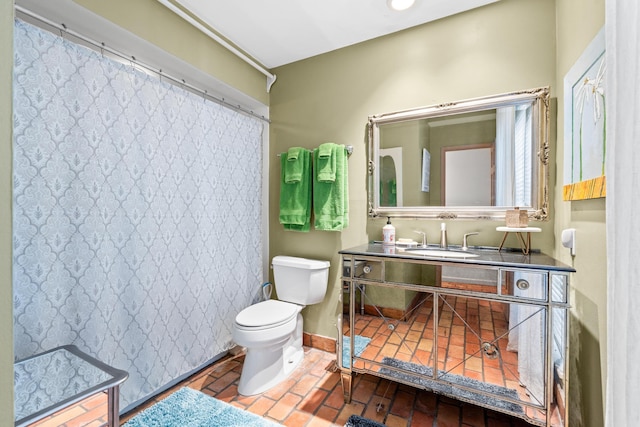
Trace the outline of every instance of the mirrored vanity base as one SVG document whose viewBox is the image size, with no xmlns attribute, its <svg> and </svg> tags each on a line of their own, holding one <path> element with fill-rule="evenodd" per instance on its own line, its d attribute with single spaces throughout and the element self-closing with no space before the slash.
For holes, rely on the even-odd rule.
<svg viewBox="0 0 640 427">
<path fill-rule="evenodd" d="M 417 257 L 387 257 L 360 250 L 341 251 L 345 263 L 365 263 L 370 273 L 364 274 L 357 268 L 342 277 L 350 292 L 343 295 L 350 310 L 340 318 L 343 335 L 339 341 L 343 357 L 340 365 L 345 402 L 351 401 L 352 376 L 357 373 L 365 373 L 422 389 L 521 418 L 533 425 L 548 426 L 566 426 L 567 363 L 564 363 L 567 347 L 568 273 L 572 268 L 554 265 L 561 270 L 551 270 L 522 263 L 523 257 L 516 255 L 518 262 L 501 265 L 484 265 L 482 253 L 475 259 L 480 263 L 447 261 Z M 538 262 L 543 258 L 528 255 Z"/>
<path fill-rule="evenodd" d="M 367 354 L 362 357 L 355 357 L 352 371 L 342 371 L 342 380 L 345 402 L 350 402 L 352 374 L 357 373 L 370 374 L 396 382 L 423 389 L 452 398 L 522 418 L 534 425 L 546 426 L 546 415 L 543 407 L 539 406 L 529 408 L 520 404 L 519 399 L 528 399 L 526 388 L 513 380 L 517 374 L 517 354 L 505 354 L 502 361 L 478 355 L 472 356 L 478 346 L 470 342 L 465 348 L 451 344 L 452 351 L 447 352 L 444 341 L 439 344 L 441 350 L 439 358 L 445 360 L 444 369 L 438 372 L 438 376 L 434 379 L 432 370 L 433 354 L 427 356 L 425 351 L 417 351 L 415 356 L 411 356 L 412 348 L 427 348 L 429 340 L 412 341 L 410 336 L 404 344 L 393 344 L 397 342 L 395 331 L 384 335 L 389 326 L 379 324 L 380 317 L 357 315 L 358 322 L 364 326 L 354 331 L 357 336 L 366 336 L 365 329 L 376 330 L 371 342 L 367 347 Z M 401 335 L 403 329 L 407 329 L 409 334 L 415 335 L 421 327 L 421 322 L 410 321 L 404 326 L 398 326 Z M 552 403 L 552 425 L 561 425 L 557 405 Z M 460 340 L 464 335 L 452 333 L 447 341 L 446 345 Z M 469 360 L 463 361 L 455 357 L 455 352 L 469 355 Z M 419 318 L 425 314 L 423 309 L 414 318 Z M 394 357 L 384 356 L 396 350 Z M 511 357 L 511 365 L 503 361 Z M 440 335 L 440 342 L 447 338 Z M 384 341 L 378 338 L 384 336 Z M 499 346 L 504 349 L 502 342 Z"/>
</svg>

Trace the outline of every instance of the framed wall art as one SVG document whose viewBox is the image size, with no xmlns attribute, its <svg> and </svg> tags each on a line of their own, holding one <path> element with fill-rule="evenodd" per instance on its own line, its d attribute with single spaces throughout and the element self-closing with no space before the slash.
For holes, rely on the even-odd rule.
<svg viewBox="0 0 640 427">
<path fill-rule="evenodd" d="M 605 33 L 603 27 L 564 78 L 564 174 L 563 201 L 578 200 L 606 197 L 605 165 L 606 155 L 606 93 L 605 74 L 606 70 L 605 55 Z"/>
</svg>

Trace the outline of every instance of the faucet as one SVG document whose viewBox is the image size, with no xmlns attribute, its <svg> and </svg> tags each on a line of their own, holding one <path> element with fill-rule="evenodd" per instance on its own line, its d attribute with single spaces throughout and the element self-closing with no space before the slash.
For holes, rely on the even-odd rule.
<svg viewBox="0 0 640 427">
<path fill-rule="evenodd" d="M 414 230 L 415 233 L 422 234 L 422 241 L 421 248 L 426 248 L 427 246 L 427 242 L 426 233 L 422 231 L 418 230 Z"/>
<path fill-rule="evenodd" d="M 446 223 L 442 222 L 444 223 L 441 223 L 441 232 L 440 247 L 445 250 L 448 249 L 447 234 L 446 227 Z"/>
<path fill-rule="evenodd" d="M 473 235 L 477 235 L 480 233 L 478 232 L 470 232 L 472 233 L 468 233 L 464 234 L 463 239 L 463 243 L 461 249 L 461 250 L 466 251 L 469 249 L 467 243 L 468 237 Z"/>
</svg>

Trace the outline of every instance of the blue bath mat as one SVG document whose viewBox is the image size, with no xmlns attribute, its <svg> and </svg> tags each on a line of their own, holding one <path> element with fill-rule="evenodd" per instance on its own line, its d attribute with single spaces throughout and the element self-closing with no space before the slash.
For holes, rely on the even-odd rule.
<svg viewBox="0 0 640 427">
<path fill-rule="evenodd" d="M 266 427 L 277 427 L 277 424 L 246 411 L 240 409 L 195 390 L 186 387 L 180 389 L 166 398 L 141 412 L 126 423 L 123 427 L 241 427 L 245 426 Z"/>
<path fill-rule="evenodd" d="M 361 355 L 364 350 L 371 340 L 370 338 L 360 336 L 356 334 L 354 342 L 354 357 Z M 349 355 L 350 347 L 350 336 L 343 336 L 342 367 L 350 367 Z"/>
</svg>

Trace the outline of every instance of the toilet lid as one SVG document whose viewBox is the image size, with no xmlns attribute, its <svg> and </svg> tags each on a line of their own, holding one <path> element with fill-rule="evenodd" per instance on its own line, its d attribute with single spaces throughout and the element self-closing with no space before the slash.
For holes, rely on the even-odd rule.
<svg viewBox="0 0 640 427">
<path fill-rule="evenodd" d="M 301 307 L 294 304 L 275 300 L 267 300 L 248 307 L 241 311 L 236 318 L 236 323 L 241 326 L 248 327 L 264 327 L 275 326 L 279 324 L 285 323 L 300 312 Z"/>
</svg>

